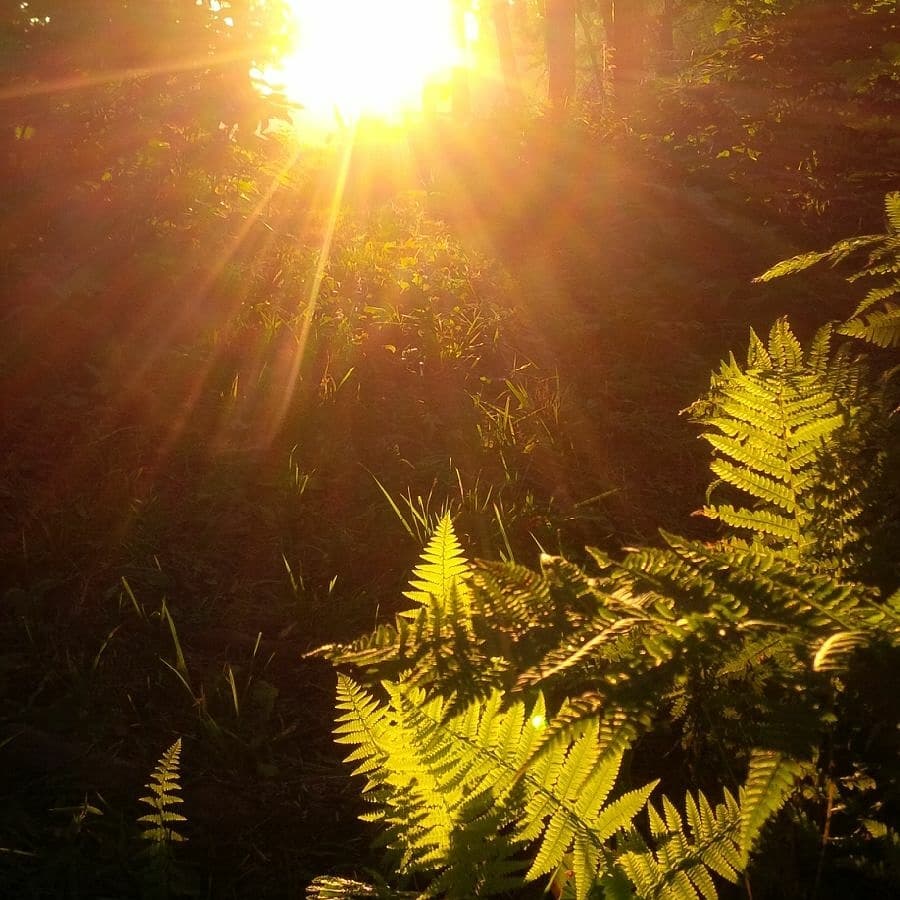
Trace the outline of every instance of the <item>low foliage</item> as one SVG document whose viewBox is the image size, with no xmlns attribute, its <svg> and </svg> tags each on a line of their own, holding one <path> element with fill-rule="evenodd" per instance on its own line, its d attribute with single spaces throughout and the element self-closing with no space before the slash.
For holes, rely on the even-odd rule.
<svg viewBox="0 0 900 900">
<path fill-rule="evenodd" d="M 866 260 L 862 267 L 848 278 L 851 283 L 864 279 L 875 282 L 849 318 L 837 328 L 840 334 L 856 338 L 879 347 L 895 347 L 900 345 L 900 247 L 900 192 L 893 192 L 886 195 L 884 204 L 887 229 L 885 233 L 861 236 L 839 241 L 826 251 L 805 253 L 777 264 L 758 277 L 757 281 L 766 281 L 800 272 L 820 262 L 828 262 L 833 266 L 866 252 Z"/>
<path fill-rule="evenodd" d="M 182 743 L 180 738 L 163 753 L 150 777 L 150 782 L 147 786 L 151 793 L 140 798 L 140 802 L 150 807 L 151 811 L 137 819 L 141 829 L 141 838 L 146 841 L 145 854 L 149 861 L 144 883 L 145 891 L 150 896 L 165 897 L 184 894 L 181 888 L 182 874 L 173 857 L 173 846 L 187 840 L 176 826 L 186 822 L 188 818 L 172 809 L 182 803 L 179 767 Z"/>
<path fill-rule="evenodd" d="M 659 149 L 664 160 L 675 158 L 688 169 L 716 174 L 735 187 L 741 203 L 746 197 L 771 210 L 822 223 L 822 214 L 847 213 L 849 222 L 896 181 L 896 128 L 893 115 L 900 95 L 894 0 L 866 0 L 850 3 L 839 0 L 732 0 L 720 3 L 687 3 L 676 5 L 675 52 L 677 72 L 659 75 L 640 103 L 626 111 L 645 146 Z"/>
<path fill-rule="evenodd" d="M 161 757 L 151 776 L 151 783 L 147 786 L 153 794 L 141 798 L 141 802 L 151 807 L 152 812 L 141 816 L 137 821 L 142 824 L 142 838 L 157 847 L 184 841 L 184 837 L 173 825 L 187 821 L 184 816 L 169 808 L 181 803 L 179 771 L 181 747 L 181 739 L 178 739 Z"/>
<path fill-rule="evenodd" d="M 897 789 L 896 759 L 865 742 L 854 706 L 864 673 L 900 652 L 900 596 L 896 575 L 887 591 L 867 579 L 889 518 L 874 509 L 871 488 L 891 465 L 889 381 L 875 374 L 874 363 L 834 341 L 835 332 L 883 344 L 877 335 L 826 326 L 805 350 L 785 319 L 775 324 L 766 346 L 753 334 L 746 366 L 731 358 L 713 378 L 710 393 L 691 408 L 714 451 L 712 472 L 747 505 L 707 505 L 703 512 L 726 526 L 726 533 L 712 545 L 665 534 L 663 547 L 630 550 L 619 561 L 595 549 L 590 571 L 556 557 L 544 557 L 539 573 L 511 563 L 467 563 L 447 515 L 437 525 L 406 595 L 417 605 L 353 644 L 322 647 L 316 654 L 361 670 L 373 691 L 342 675 L 338 687 L 338 741 L 354 747 L 347 759 L 368 779 L 364 789 L 398 875 L 426 878 L 420 897 L 470 897 L 504 893 L 548 873 L 556 896 L 586 898 L 599 888 L 607 897 L 715 898 L 717 877 L 732 882 L 752 867 L 755 850 L 778 825 L 786 803 L 795 817 L 826 810 L 818 869 L 834 848 L 834 794 L 864 771 L 877 771 L 885 792 Z M 675 779 L 646 754 L 661 737 L 679 744 L 688 786 L 682 812 L 666 793 L 658 802 L 649 799 L 659 780 L 636 786 L 620 775 L 623 758 L 663 776 L 662 788 Z M 334 896 L 366 896 L 349 882 L 342 889 L 328 881 Z M 897 823 L 888 818 L 877 826 L 888 843 Z M 715 791 L 724 797 L 715 808 L 709 798 Z M 321 880 L 309 894 L 323 897 Z"/>
</svg>

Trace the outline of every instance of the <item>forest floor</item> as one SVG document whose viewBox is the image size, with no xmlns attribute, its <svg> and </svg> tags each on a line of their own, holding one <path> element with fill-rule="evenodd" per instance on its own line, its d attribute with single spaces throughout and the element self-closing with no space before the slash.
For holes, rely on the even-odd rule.
<svg viewBox="0 0 900 900">
<path fill-rule="evenodd" d="M 390 608 L 418 552 L 358 459 L 333 476 L 365 483 L 345 498 L 334 484 L 304 498 L 304 540 L 294 540 L 283 489 L 289 442 L 276 452 L 212 446 L 202 417 L 188 424 L 174 453 L 160 422 L 186 412 L 179 394 L 165 395 L 161 371 L 189 376 L 196 363 L 182 344 L 160 347 L 153 359 L 138 357 L 140 342 L 172 312 L 166 307 L 139 328 L 126 298 L 134 283 L 102 285 L 73 298 L 54 291 L 52 274 L 30 272 L 11 288 L 0 333 L 0 551 L 3 560 L 0 680 L 0 881 L 22 896 L 97 896 L 97 889 L 127 893 L 130 852 L 125 836 L 140 811 L 134 802 L 156 757 L 185 730 L 184 789 L 191 839 L 188 868 L 209 896 L 297 896 L 312 874 L 348 870 L 370 857 L 357 822 L 357 787 L 344 777 L 331 738 L 334 678 L 328 666 L 299 658 L 317 643 L 371 627 L 379 609 Z M 564 408 L 557 439 L 568 448 L 564 463 L 543 467 L 540 487 L 564 519 L 565 544 L 596 543 L 609 548 L 655 540 L 656 529 L 712 534 L 691 512 L 701 505 L 709 478 L 697 428 L 677 413 L 702 394 L 720 358 L 745 351 L 750 325 L 764 333 L 778 315 L 789 313 L 801 333 L 848 309 L 844 283 L 828 273 L 792 283 L 752 284 L 755 274 L 816 242 L 766 222 L 723 187 L 658 168 L 634 152 L 551 131 L 531 136 L 512 157 L 502 146 L 477 146 L 448 132 L 419 147 L 418 171 L 429 164 L 427 206 L 461 242 L 497 260 L 510 279 L 508 301 L 522 321 L 522 353 L 557 378 Z M 348 197 L 356 203 L 366 191 L 364 175 L 351 171 Z M 394 188 L 417 186 L 401 165 Z M 370 514 L 349 515 L 362 499 Z M 308 569 L 296 570 L 305 550 Z"/>
<path fill-rule="evenodd" d="M 758 284 L 752 280 L 780 259 L 814 248 L 816 238 L 766 220 L 728 184 L 691 176 L 645 159 L 639 149 L 585 141 L 576 133 L 541 140 L 514 171 L 506 159 L 478 154 L 457 166 L 436 206 L 458 233 L 501 261 L 514 278 L 516 298 L 540 345 L 534 353 L 555 367 L 578 415 L 570 439 L 587 461 L 577 474 L 583 488 L 615 485 L 616 498 L 607 497 L 618 540 L 653 541 L 658 528 L 686 532 L 686 518 L 701 504 L 709 479 L 705 447 L 698 443 L 699 428 L 678 413 L 706 391 L 711 373 L 732 350 L 739 359 L 745 355 L 751 327 L 764 338 L 777 318 L 788 314 L 799 335 L 807 335 L 825 321 L 846 315 L 853 294 L 835 273 L 815 271 L 805 278 Z M 588 486 L 582 481 L 591 472 L 596 480 Z"/>
</svg>

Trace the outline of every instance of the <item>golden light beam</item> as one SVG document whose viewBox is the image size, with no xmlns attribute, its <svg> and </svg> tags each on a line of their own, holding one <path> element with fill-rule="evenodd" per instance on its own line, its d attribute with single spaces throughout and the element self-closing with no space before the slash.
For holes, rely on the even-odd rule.
<svg viewBox="0 0 900 900">
<path fill-rule="evenodd" d="M 282 398 L 274 420 L 271 425 L 269 438 L 274 437 L 286 417 L 291 405 L 302 365 L 318 301 L 319 294 L 331 253 L 338 217 L 342 206 L 350 164 L 355 146 L 356 130 L 355 125 L 350 128 L 345 144 L 323 234 L 316 267 L 310 288 L 308 300 L 304 312 L 301 330 L 297 340 L 297 348 L 293 358 Z"/>
<path fill-rule="evenodd" d="M 298 144 L 277 173 L 234 237 L 206 272 L 192 294 L 183 305 L 183 317 L 189 317 L 192 304 L 211 290 L 229 262 L 234 257 L 278 189 L 283 176 L 295 165 L 302 151 Z M 196 406 L 200 399 L 210 373 L 215 363 L 215 354 L 211 355 L 194 379 L 190 390 L 183 399 L 174 417 L 166 439 L 159 448 L 156 465 L 161 465 L 186 427 Z M 160 337 L 154 350 L 146 354 L 142 365 L 136 368 L 128 384 L 122 388 L 125 394 L 135 389 L 147 376 L 158 360 L 170 347 L 170 337 L 178 331 L 181 316 L 171 323 L 168 332 Z"/>
<path fill-rule="evenodd" d="M 192 57 L 151 66 L 121 68 L 92 75 L 80 74 L 29 85 L 9 87 L 0 90 L 0 101 L 14 100 L 79 90 L 124 81 L 137 80 L 142 78 L 225 67 L 236 62 L 246 60 L 248 65 L 248 73 L 253 56 L 252 48 L 246 47 L 240 51 L 217 52 L 215 56 L 200 59 Z"/>
</svg>

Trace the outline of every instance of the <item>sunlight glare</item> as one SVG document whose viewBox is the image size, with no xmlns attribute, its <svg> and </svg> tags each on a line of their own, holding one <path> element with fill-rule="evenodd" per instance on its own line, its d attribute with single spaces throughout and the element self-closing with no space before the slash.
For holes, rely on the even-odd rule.
<svg viewBox="0 0 900 900">
<path fill-rule="evenodd" d="M 330 118 L 337 114 L 345 120 L 368 116 L 389 119 L 420 108 L 424 87 L 447 80 L 454 67 L 460 65 L 464 54 L 454 22 L 454 0 L 327 0 L 289 0 L 297 30 L 294 50 L 279 65 L 264 72 L 268 82 L 281 85 L 289 98 L 303 105 L 307 115 Z"/>
</svg>

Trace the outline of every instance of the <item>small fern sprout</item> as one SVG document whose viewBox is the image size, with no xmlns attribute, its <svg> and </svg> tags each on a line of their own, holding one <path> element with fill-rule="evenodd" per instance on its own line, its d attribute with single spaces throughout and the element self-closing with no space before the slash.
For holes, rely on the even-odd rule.
<svg viewBox="0 0 900 900">
<path fill-rule="evenodd" d="M 152 811 L 142 816 L 137 820 L 142 828 L 141 837 L 152 844 L 151 849 L 162 850 L 175 843 L 183 842 L 187 839 L 174 827 L 175 823 L 187 822 L 186 817 L 176 812 L 170 808 L 183 802 L 180 793 L 179 770 L 182 742 L 180 738 L 163 753 L 150 777 L 150 783 L 146 786 L 152 794 L 140 798 L 140 802 L 150 807 Z"/>
</svg>

